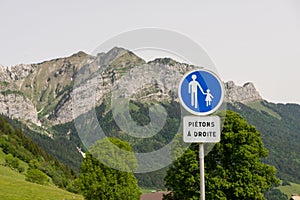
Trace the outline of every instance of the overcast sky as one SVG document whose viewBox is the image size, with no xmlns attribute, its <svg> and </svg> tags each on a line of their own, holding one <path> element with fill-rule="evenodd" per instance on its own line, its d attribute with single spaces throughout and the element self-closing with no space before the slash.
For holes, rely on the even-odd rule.
<svg viewBox="0 0 300 200">
<path fill-rule="evenodd" d="M 234 1 L 230 0 L 224 1 L 191 1 L 159 0 L 143 1 L 139 0 L 133 1 L 117 0 L 105 1 L 98 0 L 92 1 L 63 1 L 53 0 L 49 1 L 33 0 L 20 1 L 10 0 L 0 0 L 0 64 L 5 66 L 23 63 L 34 63 L 58 57 L 68 56 L 80 50 L 90 53 L 99 45 L 114 36 L 126 31 L 147 27 L 154 27 L 172 30 L 187 36 L 202 46 L 214 62 L 221 78 L 225 81 L 232 80 L 241 85 L 248 81 L 253 82 L 263 98 L 269 101 L 285 103 L 290 102 L 300 103 L 300 80 L 299 76 L 300 66 L 300 0 L 270 0 Z"/>
</svg>

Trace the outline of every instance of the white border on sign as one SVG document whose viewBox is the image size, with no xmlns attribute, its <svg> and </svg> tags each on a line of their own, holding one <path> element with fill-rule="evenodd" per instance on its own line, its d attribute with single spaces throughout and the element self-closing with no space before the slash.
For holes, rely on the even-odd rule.
<svg viewBox="0 0 300 200">
<path fill-rule="evenodd" d="M 224 88 L 223 83 L 217 74 L 209 70 L 205 69 L 197 69 L 195 70 L 190 71 L 186 73 L 185 73 L 180 82 L 178 89 L 178 93 L 179 99 L 181 104 L 184 108 L 186 110 L 192 114 L 200 116 L 205 116 L 215 112 L 217 110 L 218 110 L 221 105 L 222 105 L 224 97 Z M 183 82 L 187 76 L 191 73 L 195 72 L 198 71 L 202 71 L 207 72 L 213 75 L 218 81 L 221 87 L 221 97 L 219 102 L 216 107 L 209 111 L 205 112 L 197 112 L 193 110 L 190 109 L 184 102 L 181 96 L 181 87 Z"/>
</svg>

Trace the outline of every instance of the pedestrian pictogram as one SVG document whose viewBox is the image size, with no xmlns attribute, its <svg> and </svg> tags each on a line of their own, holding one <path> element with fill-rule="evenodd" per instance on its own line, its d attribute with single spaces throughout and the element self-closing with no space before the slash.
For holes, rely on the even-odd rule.
<svg viewBox="0 0 300 200">
<path fill-rule="evenodd" d="M 218 109 L 221 105 L 223 100 L 223 86 L 220 80 L 217 75 L 210 71 L 202 69 L 198 69 L 200 70 L 196 70 L 188 72 L 182 79 L 179 86 L 179 96 L 181 103 L 186 110 L 195 115 L 207 115 L 212 113 Z"/>
</svg>

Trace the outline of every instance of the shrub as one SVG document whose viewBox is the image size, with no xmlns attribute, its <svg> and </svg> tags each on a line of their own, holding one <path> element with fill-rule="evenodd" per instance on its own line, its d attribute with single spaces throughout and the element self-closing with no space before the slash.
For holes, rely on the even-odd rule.
<svg viewBox="0 0 300 200">
<path fill-rule="evenodd" d="M 5 158 L 5 165 L 10 167 L 14 169 L 18 169 L 19 165 L 19 161 L 18 158 L 13 157 L 13 156 L 12 154 L 8 154 Z"/>
<path fill-rule="evenodd" d="M 45 174 L 41 171 L 38 169 L 29 168 L 27 171 L 25 178 L 25 180 L 31 182 L 41 184 L 46 184 L 48 182 L 48 178 L 46 174 Z"/>
</svg>

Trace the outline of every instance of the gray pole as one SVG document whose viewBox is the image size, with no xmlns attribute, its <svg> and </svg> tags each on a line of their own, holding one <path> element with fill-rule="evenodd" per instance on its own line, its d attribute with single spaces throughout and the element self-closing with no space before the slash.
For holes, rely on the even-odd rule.
<svg viewBox="0 0 300 200">
<path fill-rule="evenodd" d="M 200 171 L 200 198 L 201 200 L 205 200 L 205 185 L 204 168 L 204 145 L 203 143 L 199 143 L 199 163 L 200 167 L 199 165 Z"/>
</svg>

